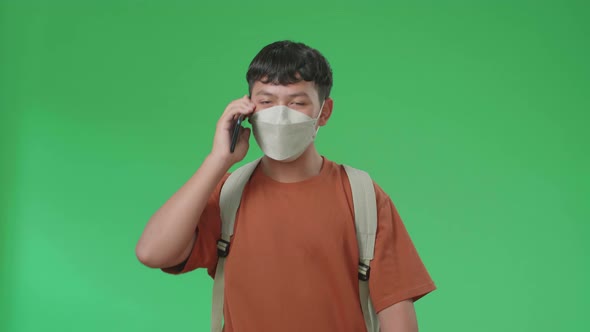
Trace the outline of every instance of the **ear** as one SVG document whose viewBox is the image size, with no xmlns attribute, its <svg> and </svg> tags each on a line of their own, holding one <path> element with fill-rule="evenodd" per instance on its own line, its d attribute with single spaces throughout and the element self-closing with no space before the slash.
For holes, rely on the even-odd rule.
<svg viewBox="0 0 590 332">
<path fill-rule="evenodd" d="M 333 108 L 333 99 L 329 97 L 328 96 L 325 101 L 318 123 L 319 126 L 325 126 L 331 116 Z"/>
</svg>

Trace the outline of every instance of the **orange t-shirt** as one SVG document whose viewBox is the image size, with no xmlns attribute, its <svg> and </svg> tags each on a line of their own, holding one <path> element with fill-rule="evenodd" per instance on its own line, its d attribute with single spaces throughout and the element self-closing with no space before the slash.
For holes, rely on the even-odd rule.
<svg viewBox="0 0 590 332">
<path fill-rule="evenodd" d="M 297 331 L 324 331 L 355 332 L 366 331 L 360 303 L 357 271 L 359 256 L 353 214 L 352 194 L 346 173 L 341 166 L 325 158 L 320 173 L 316 176 L 297 183 L 280 183 L 265 175 L 260 166 L 256 169 L 244 190 L 240 208 L 236 216 L 235 229 L 225 267 L 224 332 Z M 378 227 L 369 283 L 370 295 L 377 312 L 406 299 L 416 300 L 435 289 L 434 284 L 423 264 L 389 196 L 375 183 L 378 214 Z M 202 215 L 197 228 L 198 236 L 192 251 L 182 269 L 168 268 L 163 270 L 169 273 L 183 273 L 199 268 L 207 268 L 210 275 L 214 277 L 217 261 L 217 241 L 220 237 L 220 225 L 219 194 L 226 175 L 212 195 Z"/>
</svg>

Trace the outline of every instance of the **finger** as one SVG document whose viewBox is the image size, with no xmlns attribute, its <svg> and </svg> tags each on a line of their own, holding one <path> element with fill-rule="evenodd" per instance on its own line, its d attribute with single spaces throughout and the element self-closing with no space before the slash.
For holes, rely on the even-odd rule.
<svg viewBox="0 0 590 332">
<path fill-rule="evenodd" d="M 245 97 L 239 100 L 240 103 L 246 106 L 251 107 L 255 107 L 255 103 L 246 95 Z"/>
<path fill-rule="evenodd" d="M 233 110 L 241 105 L 244 105 L 249 103 L 250 102 L 249 99 L 244 99 L 248 97 L 246 96 L 242 97 L 242 98 L 234 100 L 227 105 L 224 111 L 224 115 L 226 113 L 232 113 L 232 109 Z"/>
<path fill-rule="evenodd" d="M 255 108 L 255 104 L 248 99 L 241 98 L 241 99 L 236 100 L 229 104 L 222 115 L 219 122 L 221 123 L 234 122 L 240 114 L 247 115 L 253 112 Z"/>
<path fill-rule="evenodd" d="M 251 129 L 249 128 L 244 128 L 241 133 L 241 138 L 248 140 L 250 135 Z"/>
<path fill-rule="evenodd" d="M 222 116 L 222 121 L 224 122 L 230 120 L 235 120 L 241 114 L 247 114 L 249 111 L 247 106 L 243 105 L 234 105 L 230 107 L 229 106 L 227 110 L 226 111 Z"/>
<path fill-rule="evenodd" d="M 241 144 L 248 144 L 250 136 L 250 132 L 251 132 L 250 128 L 243 128 L 240 134 L 239 140 Z"/>
<path fill-rule="evenodd" d="M 253 101 L 248 98 L 244 99 L 242 99 L 238 100 L 238 103 L 242 105 L 249 106 L 253 106 L 256 104 Z"/>
<path fill-rule="evenodd" d="M 250 105 L 253 107 L 255 107 L 256 104 L 249 98 L 248 99 L 249 106 Z"/>
<path fill-rule="evenodd" d="M 224 114 L 221 119 L 220 119 L 218 124 L 218 128 L 222 128 L 226 130 L 233 130 L 234 125 L 236 122 L 239 116 L 242 115 L 244 119 L 245 118 L 252 112 L 252 109 L 244 108 L 240 108 L 236 109 L 231 111 L 233 112 L 226 114 Z"/>
<path fill-rule="evenodd" d="M 234 114 L 237 115 L 241 114 L 243 115 L 247 115 L 253 112 L 255 107 L 255 105 L 249 104 L 245 104 L 236 109 Z"/>
</svg>

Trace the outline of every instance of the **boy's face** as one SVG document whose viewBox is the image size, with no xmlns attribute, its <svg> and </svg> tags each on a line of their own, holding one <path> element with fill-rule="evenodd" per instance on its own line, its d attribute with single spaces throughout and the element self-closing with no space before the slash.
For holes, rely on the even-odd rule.
<svg viewBox="0 0 590 332">
<path fill-rule="evenodd" d="M 256 107 L 255 112 L 274 106 L 283 105 L 295 110 L 303 113 L 313 118 L 317 117 L 320 111 L 321 104 L 314 82 L 302 81 L 287 85 L 278 85 L 256 81 L 252 87 L 251 100 L 255 103 Z M 332 100 L 327 97 L 319 124 L 324 125 L 331 112 L 332 104 Z"/>
</svg>

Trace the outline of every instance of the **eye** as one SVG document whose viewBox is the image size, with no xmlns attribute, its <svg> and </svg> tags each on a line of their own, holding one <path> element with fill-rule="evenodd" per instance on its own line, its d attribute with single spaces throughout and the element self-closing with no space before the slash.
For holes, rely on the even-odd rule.
<svg viewBox="0 0 590 332">
<path fill-rule="evenodd" d="M 303 106 L 306 104 L 303 102 L 292 102 L 292 104 L 294 104 L 298 106 Z"/>
<path fill-rule="evenodd" d="M 258 102 L 261 104 L 270 104 L 270 101 L 266 100 L 263 100 Z"/>
</svg>

